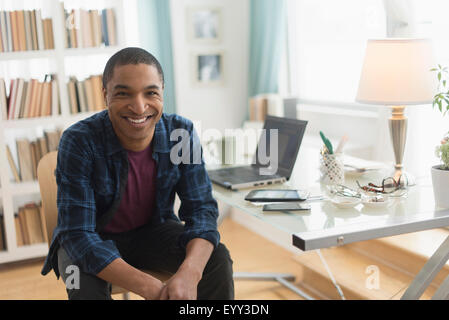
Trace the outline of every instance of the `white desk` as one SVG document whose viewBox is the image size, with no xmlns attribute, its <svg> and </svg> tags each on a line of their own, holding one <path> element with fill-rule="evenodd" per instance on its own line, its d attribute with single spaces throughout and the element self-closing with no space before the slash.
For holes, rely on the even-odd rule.
<svg viewBox="0 0 449 320">
<path fill-rule="evenodd" d="M 328 201 L 311 202 L 311 210 L 303 212 L 299 211 L 263 212 L 261 207 L 244 200 L 245 195 L 250 191 L 248 189 L 233 191 L 214 185 L 214 196 L 218 199 L 279 229 L 292 235 L 292 241 L 293 245 L 304 251 L 342 245 L 354 242 L 449 226 L 449 210 L 435 208 L 432 187 L 429 179 L 417 179 L 417 185 L 410 188 L 407 197 L 394 199 L 392 205 L 384 209 L 374 208 L 368 208 L 360 204 L 350 209 L 339 209 Z M 301 148 L 291 179 L 283 185 L 273 185 L 268 188 L 308 189 L 313 195 L 323 194 L 326 188 L 319 183 L 319 154 L 317 149 Z M 437 258 L 432 257 L 402 298 L 414 299 L 419 297 L 440 269 L 436 270 L 438 266 L 442 267 L 449 257 L 449 238 L 439 249 Z M 388 169 L 377 172 L 368 173 L 358 179 L 362 185 L 372 182 L 380 184 L 383 177 L 388 176 Z M 449 277 L 442 285 L 435 296 L 439 298 L 448 298 L 449 282 Z M 344 184 L 357 190 L 355 179 L 346 179 Z M 444 289 L 446 293 L 440 291 Z"/>
</svg>

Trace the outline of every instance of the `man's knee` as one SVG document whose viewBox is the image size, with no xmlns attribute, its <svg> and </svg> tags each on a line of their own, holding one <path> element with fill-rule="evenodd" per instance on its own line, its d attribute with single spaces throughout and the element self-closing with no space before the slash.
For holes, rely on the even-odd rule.
<svg viewBox="0 0 449 320">
<path fill-rule="evenodd" d="M 203 278 L 199 285 L 198 295 L 198 299 L 223 299 L 225 300 L 234 299 L 234 289 L 232 261 L 229 251 L 221 242 L 214 250 L 207 264 L 203 274 Z"/>
</svg>

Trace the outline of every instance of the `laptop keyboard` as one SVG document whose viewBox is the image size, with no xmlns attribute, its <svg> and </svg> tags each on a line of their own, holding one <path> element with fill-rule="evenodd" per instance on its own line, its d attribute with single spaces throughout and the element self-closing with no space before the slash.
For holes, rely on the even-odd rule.
<svg viewBox="0 0 449 320">
<path fill-rule="evenodd" d="M 213 181 L 213 177 L 220 177 L 222 181 L 227 181 L 231 183 L 238 183 L 267 180 L 271 179 L 280 178 L 280 175 L 259 175 L 259 168 L 245 167 L 234 167 L 230 168 L 225 168 L 209 172 L 209 176 Z"/>
</svg>

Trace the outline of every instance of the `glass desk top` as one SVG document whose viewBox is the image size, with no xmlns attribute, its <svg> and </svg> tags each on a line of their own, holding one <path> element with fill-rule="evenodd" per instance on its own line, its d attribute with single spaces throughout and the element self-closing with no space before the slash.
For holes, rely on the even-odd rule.
<svg viewBox="0 0 449 320">
<path fill-rule="evenodd" d="M 391 205 L 385 208 L 370 208 L 360 203 L 353 208 L 341 209 L 332 204 L 329 199 L 314 201 L 307 201 L 311 206 L 311 210 L 305 211 L 289 211 L 267 212 L 262 211 L 262 205 L 256 205 L 243 199 L 251 189 L 242 189 L 237 191 L 229 190 L 213 184 L 213 194 L 216 199 L 254 216 L 275 227 L 293 235 L 293 244 L 302 250 L 310 250 L 335 246 L 360 241 L 441 227 L 449 226 L 449 210 L 435 208 L 432 184 L 430 178 L 430 167 L 428 177 L 418 178 L 415 186 L 409 187 L 407 197 L 392 198 Z M 295 189 L 308 190 L 311 196 L 326 195 L 326 186 L 319 183 L 319 150 L 305 147 L 300 150 L 295 168 L 289 181 L 283 184 L 277 184 L 256 188 L 260 189 Z M 356 180 L 365 186 L 369 181 L 380 185 L 383 178 L 389 176 L 389 169 L 368 172 L 356 179 L 345 177 L 344 185 L 357 190 Z"/>
</svg>

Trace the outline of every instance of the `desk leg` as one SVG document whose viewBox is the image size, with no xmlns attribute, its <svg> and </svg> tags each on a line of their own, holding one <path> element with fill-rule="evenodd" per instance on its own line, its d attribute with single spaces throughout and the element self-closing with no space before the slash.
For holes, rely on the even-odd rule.
<svg viewBox="0 0 449 320">
<path fill-rule="evenodd" d="M 290 274 L 274 273 L 263 273 L 241 272 L 234 272 L 233 278 L 236 280 L 240 280 L 263 281 L 276 281 L 294 292 L 307 300 L 316 300 L 305 293 L 294 285 L 289 282 L 295 281 L 295 276 Z"/>
<path fill-rule="evenodd" d="M 434 278 L 449 259 L 449 237 L 447 237 L 437 250 L 431 257 L 418 274 L 412 282 L 400 300 L 414 300 L 419 299 L 425 290 L 430 284 Z M 447 278 L 440 287 L 443 291 L 444 288 L 449 287 L 449 281 Z"/>
</svg>

